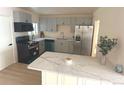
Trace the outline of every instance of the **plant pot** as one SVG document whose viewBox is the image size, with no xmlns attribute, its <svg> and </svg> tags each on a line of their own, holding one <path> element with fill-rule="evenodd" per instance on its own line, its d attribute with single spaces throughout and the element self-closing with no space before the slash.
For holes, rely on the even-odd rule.
<svg viewBox="0 0 124 93">
<path fill-rule="evenodd" d="M 101 60 L 101 64 L 104 65 L 106 64 L 106 56 L 104 55 L 102 55 Z"/>
</svg>

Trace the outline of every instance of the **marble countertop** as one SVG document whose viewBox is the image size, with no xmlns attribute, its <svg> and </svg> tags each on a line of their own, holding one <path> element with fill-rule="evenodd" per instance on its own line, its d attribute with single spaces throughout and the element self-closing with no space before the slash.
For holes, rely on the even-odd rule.
<svg viewBox="0 0 124 93">
<path fill-rule="evenodd" d="M 54 72 L 68 74 L 73 75 L 81 77 L 87 77 L 96 79 L 100 79 L 104 80 L 109 81 L 116 84 L 124 84 L 124 76 L 120 74 L 115 72 L 110 68 L 107 67 L 107 66 L 99 64 L 98 60 L 97 59 L 86 56 L 70 54 L 63 53 L 49 52 L 45 52 L 45 53 L 35 60 L 35 61 L 28 65 L 28 69 L 31 69 L 39 71 L 52 71 Z M 72 64 L 70 65 L 67 64 L 65 60 L 67 58 L 71 58 L 72 60 Z"/>
<path fill-rule="evenodd" d="M 44 38 L 37 38 L 34 40 L 32 41 L 36 41 L 49 40 L 64 40 L 71 41 L 75 41 L 75 40 L 68 38 L 63 38 L 65 39 L 61 38 L 54 38 L 46 37 Z"/>
<path fill-rule="evenodd" d="M 56 38 L 37 38 L 33 41 L 38 41 L 47 40 L 45 39 L 50 40 L 56 40 Z"/>
</svg>

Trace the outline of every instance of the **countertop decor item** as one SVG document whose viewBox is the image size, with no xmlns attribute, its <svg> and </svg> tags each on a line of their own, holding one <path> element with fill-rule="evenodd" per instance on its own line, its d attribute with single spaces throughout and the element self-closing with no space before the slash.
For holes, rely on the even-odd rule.
<svg viewBox="0 0 124 93">
<path fill-rule="evenodd" d="M 114 72 L 123 73 L 123 65 L 119 64 L 117 64 L 114 69 L 116 71 Z"/>
<path fill-rule="evenodd" d="M 43 31 L 40 32 L 40 37 L 43 38 L 45 37 L 45 35 Z"/>
<path fill-rule="evenodd" d="M 114 71 L 113 70 L 113 69 L 107 66 L 103 65 L 100 65 L 98 62 L 100 61 L 96 58 L 93 58 L 88 56 L 78 55 L 71 54 L 65 53 L 49 52 L 45 52 L 34 61 L 30 64 L 28 65 L 28 69 L 36 70 L 37 71 L 41 71 L 41 75 L 42 85 L 72 85 L 77 86 L 77 85 L 81 86 L 81 85 L 83 86 L 87 84 L 89 85 L 92 84 L 98 85 L 113 84 L 124 84 L 124 75 L 119 74 Z M 71 58 L 72 62 L 72 65 L 66 65 L 65 59 Z"/>
<path fill-rule="evenodd" d="M 72 59 L 70 58 L 65 58 L 65 61 L 67 65 L 72 65 Z"/>
<path fill-rule="evenodd" d="M 106 55 L 107 55 L 110 50 L 111 52 L 111 49 L 117 44 L 117 40 L 118 39 L 114 38 L 111 39 L 106 36 L 100 36 L 100 40 L 98 44 L 98 47 L 101 49 L 98 51 L 102 53 L 102 58 L 101 62 L 102 64 L 106 64 Z"/>
</svg>

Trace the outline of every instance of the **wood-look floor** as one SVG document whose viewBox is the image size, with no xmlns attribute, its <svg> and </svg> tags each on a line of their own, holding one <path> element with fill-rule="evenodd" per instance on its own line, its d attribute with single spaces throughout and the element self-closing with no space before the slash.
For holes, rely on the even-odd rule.
<svg viewBox="0 0 124 93">
<path fill-rule="evenodd" d="M 13 64 L 4 69 L 5 70 L 0 71 L 0 85 L 37 85 L 41 84 L 41 72 L 36 71 L 27 69 L 27 64 L 26 64 L 17 63 Z"/>
</svg>

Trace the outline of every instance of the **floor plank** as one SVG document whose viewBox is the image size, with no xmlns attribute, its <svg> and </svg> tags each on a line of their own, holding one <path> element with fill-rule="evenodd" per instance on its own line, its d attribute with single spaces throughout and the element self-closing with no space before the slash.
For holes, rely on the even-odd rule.
<svg viewBox="0 0 124 93">
<path fill-rule="evenodd" d="M 36 71 L 27 69 L 27 64 L 16 63 L 14 64 L 13 64 L 1 71 L 0 72 L 0 85 L 40 85 L 41 83 L 41 72 Z"/>
</svg>

